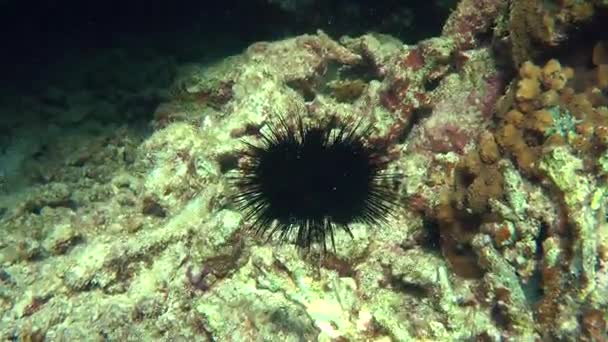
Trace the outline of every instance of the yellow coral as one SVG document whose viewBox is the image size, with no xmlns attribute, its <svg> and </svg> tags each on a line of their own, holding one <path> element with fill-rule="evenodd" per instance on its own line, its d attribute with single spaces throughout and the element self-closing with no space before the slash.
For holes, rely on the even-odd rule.
<svg viewBox="0 0 608 342">
<path fill-rule="evenodd" d="M 520 169 L 526 173 L 531 174 L 535 173 L 535 164 L 538 158 L 537 154 L 530 148 L 524 144 L 519 146 L 519 148 L 514 151 L 517 163 Z"/>
<path fill-rule="evenodd" d="M 604 125 L 600 126 L 595 129 L 595 133 L 597 136 L 600 143 L 604 145 L 608 145 L 608 126 L 602 126 Z"/>
<path fill-rule="evenodd" d="M 525 61 L 522 65 L 519 71 L 519 72 L 521 78 L 538 79 L 540 77 L 541 71 L 540 67 L 539 67 L 530 61 Z"/>
<path fill-rule="evenodd" d="M 529 174 L 538 174 L 538 158 L 542 156 L 546 147 L 568 144 L 582 156 L 594 157 L 593 152 L 600 148 L 606 148 L 608 144 L 608 110 L 605 106 L 608 100 L 602 89 L 594 85 L 579 93 L 567 83 L 576 76 L 573 68 L 562 66 L 558 60 L 552 58 L 540 68 L 531 62 L 524 62 L 519 71 L 520 78 L 515 87 L 515 98 L 510 110 L 505 109 L 504 120 L 495 133 L 496 140 L 515 160 L 520 169 Z M 601 61 L 605 58 L 603 46 L 596 45 L 593 52 L 595 61 Z M 608 68 L 605 75 L 605 83 L 601 83 L 599 75 L 595 83 L 608 85 Z M 583 73 L 582 80 L 590 79 Z M 601 64 L 597 69 L 601 66 L 608 66 L 608 64 Z"/>
<path fill-rule="evenodd" d="M 574 69 L 571 67 L 564 67 L 562 70 L 563 75 L 569 80 L 573 78 L 574 76 Z"/>
<path fill-rule="evenodd" d="M 608 64 L 608 41 L 598 41 L 594 46 L 592 54 L 592 61 L 595 66 L 598 66 L 604 64 Z"/>
<path fill-rule="evenodd" d="M 597 67 L 597 74 L 598 86 L 601 88 L 607 88 L 608 86 L 608 64 L 602 64 Z"/>
<path fill-rule="evenodd" d="M 593 106 L 589 100 L 586 94 L 580 93 L 573 96 L 568 104 L 568 108 L 576 119 L 583 119 L 590 113 L 594 110 Z"/>
<path fill-rule="evenodd" d="M 558 105 L 559 101 L 559 96 L 556 90 L 554 89 L 550 89 L 542 94 L 540 97 L 540 100 L 543 107 L 550 107 Z"/>
<path fill-rule="evenodd" d="M 547 110 L 542 110 L 534 111 L 532 120 L 530 124 L 530 128 L 543 133 L 550 128 L 553 124 L 553 117 L 552 113 Z"/>
<path fill-rule="evenodd" d="M 594 133 L 594 128 L 591 122 L 584 122 L 582 123 L 577 125 L 576 128 L 577 133 L 586 138 L 587 138 L 591 137 Z"/>
<path fill-rule="evenodd" d="M 498 136 L 498 140 L 503 147 L 510 148 L 514 148 L 522 139 L 521 132 L 512 124 L 505 124 L 499 131 Z"/>
<path fill-rule="evenodd" d="M 516 93 L 516 98 L 519 100 L 531 100 L 537 97 L 540 93 L 540 83 L 537 79 L 525 78 L 518 81 L 518 89 Z"/>
<path fill-rule="evenodd" d="M 584 21 L 592 17 L 594 10 L 593 5 L 589 2 L 580 2 L 575 4 L 572 8 L 572 15 L 573 19 L 577 22 Z"/>
<path fill-rule="evenodd" d="M 505 118 L 506 122 L 509 123 L 518 128 L 521 128 L 524 120 L 524 114 L 519 111 L 514 109 L 506 113 Z"/>
<path fill-rule="evenodd" d="M 562 68 L 560 63 L 555 59 L 550 59 L 545 65 L 542 70 L 542 74 L 541 78 L 544 86 L 549 89 L 560 90 L 564 88 L 568 80 L 566 73 L 562 72 Z"/>
<path fill-rule="evenodd" d="M 543 77 L 547 77 L 552 75 L 553 74 L 561 71 L 561 64 L 555 59 L 550 59 L 545 65 L 542 69 L 542 73 Z"/>
<path fill-rule="evenodd" d="M 493 135 L 489 132 L 485 132 L 480 135 L 479 150 L 479 156 L 482 161 L 487 164 L 492 164 L 498 161 L 500 157 L 500 153 L 497 145 Z"/>
</svg>

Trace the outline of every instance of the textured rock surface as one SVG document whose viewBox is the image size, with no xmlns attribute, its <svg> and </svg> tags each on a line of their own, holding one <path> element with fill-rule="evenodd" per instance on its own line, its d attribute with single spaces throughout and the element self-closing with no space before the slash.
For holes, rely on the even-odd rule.
<svg viewBox="0 0 608 342">
<path fill-rule="evenodd" d="M 126 129 L 105 133 L 103 140 L 81 140 L 77 149 L 70 137 L 50 144 L 59 162 L 38 164 L 46 178 L 44 184 L 0 196 L 0 329 L 1 339 L 218 341 L 229 340 L 323 341 L 342 340 L 484 340 L 552 338 L 600 340 L 605 334 L 608 285 L 607 156 L 603 151 L 595 168 L 588 167 L 572 148 L 563 145 L 543 152 L 536 167 L 543 172 L 543 183 L 523 172 L 494 141 L 496 103 L 509 80 L 497 68 L 491 48 L 474 39 L 475 33 L 491 30 L 488 22 L 463 23 L 473 1 L 464 1 L 445 27 L 446 35 L 406 46 L 392 37 L 374 34 L 334 41 L 322 32 L 279 41 L 254 43 L 243 53 L 212 65 L 192 65 L 180 67 L 170 100 L 156 108 L 151 136 L 141 137 Z M 405 175 L 399 190 L 401 206 L 383 227 L 353 225 L 354 239 L 337 231 L 336 250 L 321 258 L 301 254 L 294 246 L 260 241 L 247 234 L 242 217 L 227 199 L 233 191 L 228 178 L 236 172 L 243 141 L 254 141 L 276 115 L 320 122 L 333 115 L 346 123 L 363 119 L 375 124 L 368 141 L 383 148 L 391 170 Z M 505 14 L 502 7 L 483 0 L 486 11 L 497 17 Z"/>
</svg>

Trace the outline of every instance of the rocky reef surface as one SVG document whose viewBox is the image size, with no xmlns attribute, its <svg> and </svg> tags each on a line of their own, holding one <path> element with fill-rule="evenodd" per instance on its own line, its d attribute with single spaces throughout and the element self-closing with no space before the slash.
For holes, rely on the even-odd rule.
<svg viewBox="0 0 608 342">
<path fill-rule="evenodd" d="M 596 29 L 608 13 L 606 1 L 520 1 L 462 0 L 445 24 L 442 35 L 409 46 L 390 36 L 378 34 L 333 39 L 321 31 L 274 42 L 256 42 L 242 53 L 213 64 L 179 65 L 174 85 L 162 95 L 164 102 L 154 109 L 151 134 L 141 135 L 126 127 L 103 132 L 93 139 L 84 139 L 77 134 L 47 141 L 45 154 L 10 163 L 10 151 L 4 151 L 0 180 L 0 331 L 1 340 L 64 341 L 152 341 L 396 341 L 607 340 L 608 289 L 608 37 Z M 374 126 L 369 141 L 383 147 L 391 171 L 403 174 L 396 213 L 383 227 L 353 225 L 353 237 L 337 231 L 336 250 L 319 257 L 304 255 L 292 245 L 260 241 L 246 231 L 247 223 L 229 200 L 234 191 L 228 178 L 237 171 L 244 140 L 255 140 L 260 130 L 278 114 L 320 121 L 330 116 L 346 122 L 362 118 Z M 6 179 L 17 172 L 39 182 L 20 188 Z M 14 148 L 29 149 L 25 141 Z"/>
</svg>

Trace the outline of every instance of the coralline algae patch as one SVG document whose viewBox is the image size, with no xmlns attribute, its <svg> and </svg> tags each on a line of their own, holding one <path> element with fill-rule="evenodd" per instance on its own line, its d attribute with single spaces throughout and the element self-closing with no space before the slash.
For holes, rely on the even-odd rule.
<svg viewBox="0 0 608 342">
<path fill-rule="evenodd" d="M 298 341 L 527 340 L 546 339 L 601 341 L 606 338 L 608 278 L 608 209 L 606 126 L 605 42 L 595 43 L 591 69 L 563 66 L 559 58 L 522 63 L 511 81 L 484 38 L 496 34 L 496 41 L 521 9 L 490 1 L 462 1 L 444 28 L 444 35 L 409 46 L 385 35 L 373 34 L 336 41 L 321 32 L 280 41 L 255 43 L 242 54 L 208 66 L 183 66 L 172 90 L 173 98 L 156 109 L 151 136 L 135 143 L 126 131 L 113 134 L 106 145 L 92 142 L 77 151 L 67 148 L 68 140 L 51 147 L 67 162 L 49 169 L 49 182 L 0 199 L 7 208 L 0 221 L 4 233 L 0 238 L 0 337 L 9 340 L 77 340 Z M 336 250 L 321 256 L 303 253 L 291 245 L 255 239 L 229 197 L 235 191 L 230 179 L 242 161 L 243 141 L 253 143 L 277 114 L 319 123 L 330 118 L 349 124 L 363 118 L 374 125 L 365 143 L 379 146 L 380 159 L 405 178 L 395 186 L 401 204 L 385 225 L 377 226 L 364 223 L 352 225 L 352 238 L 344 232 L 336 232 Z"/>
</svg>

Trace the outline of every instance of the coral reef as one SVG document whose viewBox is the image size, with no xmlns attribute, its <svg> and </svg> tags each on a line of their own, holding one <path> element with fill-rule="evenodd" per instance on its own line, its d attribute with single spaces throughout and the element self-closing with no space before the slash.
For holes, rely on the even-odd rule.
<svg viewBox="0 0 608 342">
<path fill-rule="evenodd" d="M 559 46 L 566 41 L 573 28 L 589 23 L 598 13 L 606 10 L 607 4 L 601 1 L 584 0 L 580 1 L 550 1 L 531 0 L 527 1 L 515 1 L 511 2 L 508 25 L 503 32 L 508 30 L 510 43 L 512 50 L 512 57 L 517 68 L 524 62 L 532 59 L 539 55 L 543 49 Z"/>
<path fill-rule="evenodd" d="M 481 39 L 484 35 L 488 35 L 489 31 L 496 25 L 497 17 L 503 15 L 509 5 L 507 1 L 481 0 L 464 0 L 459 2 L 455 11 L 448 19 L 444 25 L 442 35 L 453 37 L 461 50 L 469 50 L 478 47 L 482 44 Z"/>
<path fill-rule="evenodd" d="M 10 152 L 29 149 L 27 142 L 7 143 L 0 157 L 20 165 L 0 168 L 0 187 L 3 173 L 22 173 L 30 182 L 0 190 L 0 340 L 226 340 L 329 341 L 570 340 L 601 341 L 607 339 L 608 299 L 608 44 L 596 39 L 581 51 L 584 62 L 563 52 L 537 59 L 532 42 L 559 46 L 571 26 L 591 22 L 607 5 L 599 1 L 517 1 L 463 0 L 444 26 L 443 35 L 407 45 L 388 35 L 371 34 L 334 40 L 322 31 L 277 41 L 255 43 L 240 54 L 212 64 L 180 66 L 168 98 L 153 111 L 152 132 L 146 136 L 127 127 L 104 130 L 97 137 L 73 135 L 45 140 L 45 152 L 30 156 Z M 331 118 L 348 125 L 362 120 L 373 125 L 364 143 L 374 145 L 389 171 L 404 176 L 398 187 L 398 208 L 385 224 L 354 223 L 348 233 L 335 231 L 335 248 L 321 257 L 313 250 L 305 255 L 292 245 L 260 240 L 247 233 L 248 222 L 230 199 L 235 190 L 229 181 L 243 161 L 243 142 L 257 145 L 274 118 L 287 113 L 308 123 L 326 123 Z M 495 51 L 503 47 L 510 38 L 517 73 L 503 65 Z"/>
</svg>

